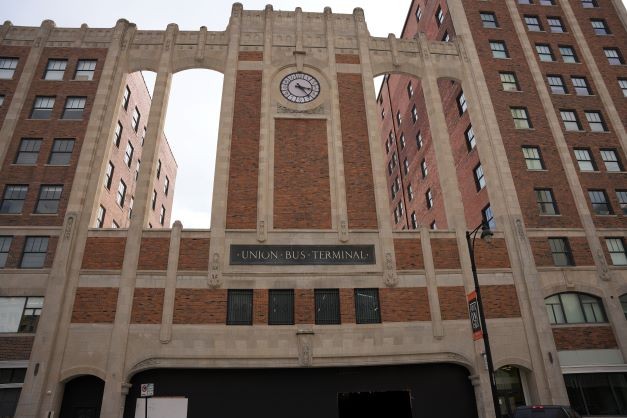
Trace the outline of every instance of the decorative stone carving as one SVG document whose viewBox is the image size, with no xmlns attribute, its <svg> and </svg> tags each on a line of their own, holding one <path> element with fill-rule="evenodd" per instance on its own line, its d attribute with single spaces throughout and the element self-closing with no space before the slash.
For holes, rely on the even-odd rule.
<svg viewBox="0 0 627 418">
<path fill-rule="evenodd" d="M 67 215 L 66 225 L 64 231 L 64 237 L 66 240 L 71 238 L 74 223 L 77 215 L 75 213 L 71 213 Z"/>
<path fill-rule="evenodd" d="M 384 276 L 384 282 L 387 287 L 395 287 L 398 283 L 398 279 L 393 268 L 393 257 L 391 253 L 385 253 Z"/>
<path fill-rule="evenodd" d="M 348 225 L 347 220 L 343 219 L 339 221 L 341 222 L 340 223 L 339 238 L 341 242 L 346 242 L 349 240 Z"/>
<path fill-rule="evenodd" d="M 211 262 L 211 266 L 210 275 L 208 281 L 208 286 L 212 288 L 217 288 L 221 286 L 220 269 L 220 253 L 215 252 L 212 257 Z"/>
<path fill-rule="evenodd" d="M 309 367 L 312 365 L 313 355 L 313 340 L 314 330 L 298 330 L 297 333 L 298 353 L 298 357 L 299 365 L 303 367 Z"/>
<path fill-rule="evenodd" d="M 596 256 L 599 267 L 599 275 L 602 280 L 607 281 L 611 280 L 611 273 L 608 266 L 606 261 L 605 256 L 601 248 L 598 248 Z"/>
<path fill-rule="evenodd" d="M 312 114 L 316 115 L 325 114 L 325 108 L 323 104 L 313 109 L 303 110 L 290 108 L 277 104 L 277 113 L 290 114 Z"/>
<path fill-rule="evenodd" d="M 257 226 L 257 240 L 260 242 L 264 242 L 267 238 L 266 229 L 264 220 L 259 220 Z"/>
</svg>

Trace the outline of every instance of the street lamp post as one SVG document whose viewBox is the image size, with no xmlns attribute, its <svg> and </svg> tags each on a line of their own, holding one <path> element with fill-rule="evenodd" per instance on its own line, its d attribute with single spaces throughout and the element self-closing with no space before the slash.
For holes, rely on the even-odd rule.
<svg viewBox="0 0 627 418">
<path fill-rule="evenodd" d="M 470 232 L 466 231 L 466 238 L 471 261 L 471 265 L 477 302 L 479 310 L 479 316 L 485 349 L 486 359 L 489 375 L 491 392 L 493 400 L 495 416 L 497 418 L 501 418 L 500 407 L 498 402 L 498 398 L 496 385 L 494 368 L 488 334 L 485 318 L 484 311 L 480 289 L 475 260 L 474 249 L 475 240 L 478 232 L 481 228 L 481 233 L 480 238 L 489 242 L 493 234 L 488 224 L 483 220 L 482 223 Z"/>
</svg>

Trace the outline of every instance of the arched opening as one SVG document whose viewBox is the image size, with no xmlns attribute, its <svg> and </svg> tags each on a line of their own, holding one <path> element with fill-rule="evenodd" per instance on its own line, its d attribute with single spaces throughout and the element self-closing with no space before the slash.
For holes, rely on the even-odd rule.
<svg viewBox="0 0 627 418">
<path fill-rule="evenodd" d="M 508 365 L 502 367 L 495 371 L 495 377 L 498 399 L 502 418 L 512 418 L 517 407 L 526 405 L 526 399 L 524 385 L 524 372 L 516 366 Z"/>
<path fill-rule="evenodd" d="M 105 382 L 101 379 L 95 376 L 89 375 L 84 375 L 73 379 L 65 383 L 65 386 L 59 418 L 98 418 L 100 415 Z"/>
</svg>

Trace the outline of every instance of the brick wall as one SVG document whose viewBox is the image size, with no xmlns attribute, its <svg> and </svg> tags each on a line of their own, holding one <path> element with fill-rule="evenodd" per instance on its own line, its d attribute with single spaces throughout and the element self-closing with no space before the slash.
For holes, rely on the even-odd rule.
<svg viewBox="0 0 627 418">
<path fill-rule="evenodd" d="M 227 289 L 176 289 L 173 324 L 226 324 Z"/>
<path fill-rule="evenodd" d="M 88 288 L 84 287 L 77 289 L 75 296 L 71 322 L 74 323 L 114 323 L 117 305 L 118 293 L 118 288 Z"/>
<path fill-rule="evenodd" d="M 353 54 L 335 54 L 335 59 L 337 64 L 360 64 L 360 60 L 359 55 Z"/>
<path fill-rule="evenodd" d="M 10 247 L 5 266 L 5 268 L 20 268 L 22 257 L 27 236 L 13 236 Z M 44 263 L 43 268 L 50 268 L 53 262 L 56 250 L 56 246 L 58 241 L 58 237 L 48 237 L 48 245 L 46 257 Z"/>
<path fill-rule="evenodd" d="M 424 269 L 424 263 L 421 243 L 421 239 L 394 239 L 394 246 L 396 261 L 396 266 L 397 270 L 417 270 Z"/>
<path fill-rule="evenodd" d="M 557 350 L 571 350 L 594 349 L 610 349 L 618 347 L 614 334 L 610 326 L 580 326 L 576 327 L 554 327 L 552 331 Z"/>
<path fill-rule="evenodd" d="M 509 268 L 511 267 L 508 253 L 506 243 L 504 239 L 492 239 L 490 243 L 488 243 L 478 237 L 475 241 L 474 252 L 477 269 L 500 268 Z"/>
<path fill-rule="evenodd" d="M 34 340 L 34 336 L 14 336 L 10 337 L 0 337 L 0 361 L 29 360 Z"/>
<path fill-rule="evenodd" d="M 486 319 L 501 318 L 507 318 L 520 317 L 521 315 L 516 290 L 513 285 L 481 285 L 481 292 L 482 298 Z"/>
<path fill-rule="evenodd" d="M 142 237 L 141 241 L 141 245 L 138 263 L 138 270 L 167 270 L 170 239 L 166 238 L 154 238 Z"/>
<path fill-rule="evenodd" d="M 134 291 L 133 300 L 133 304 L 131 316 L 131 323 L 146 324 L 161 324 L 162 320 L 162 316 L 164 296 L 164 288 L 136 288 Z"/>
<path fill-rule="evenodd" d="M 238 55 L 238 59 L 241 61 L 262 61 L 263 59 L 263 52 L 259 51 L 240 51 Z"/>
<path fill-rule="evenodd" d="M 19 80 L 23 71 L 31 47 L 20 47 L 16 46 L 0 45 L 0 56 L 7 57 L 18 58 L 18 63 L 13 78 L 9 80 L 4 79 L 0 80 L 0 94 L 4 94 L 4 104 L 0 108 L 0 126 L 2 125 L 9 107 Z"/>
<path fill-rule="evenodd" d="M 341 321 L 343 324 L 354 323 L 356 322 L 355 315 L 354 289 L 339 289 L 340 297 L 340 309 Z"/>
<path fill-rule="evenodd" d="M 421 288 L 383 288 L 379 289 L 380 304 L 382 319 L 383 322 L 431 321 L 427 288 L 423 287 Z"/>
<path fill-rule="evenodd" d="M 268 322 L 268 291 L 263 289 L 254 289 L 253 294 L 253 325 L 266 325 Z"/>
<path fill-rule="evenodd" d="M 124 237 L 88 237 L 86 242 L 82 265 L 82 269 L 94 269 L 117 270 L 121 270 L 123 262 L 126 240 Z"/>
<path fill-rule="evenodd" d="M 469 315 L 467 305 L 467 299 L 464 287 L 462 286 L 450 286 L 448 287 L 438 287 L 438 297 L 440 304 L 441 315 L 443 320 L 453 320 L 468 319 Z"/>
<path fill-rule="evenodd" d="M 315 310 L 314 293 L 313 289 L 295 289 L 295 324 L 315 324 Z"/>
<path fill-rule="evenodd" d="M 570 237 L 568 240 L 572 253 L 575 265 L 576 266 L 589 266 L 594 265 L 594 263 L 586 238 L 580 237 Z M 534 256 L 535 261 L 538 266 L 555 266 L 547 238 L 530 238 L 530 242 Z"/>
<path fill-rule="evenodd" d="M 433 259 L 436 269 L 461 269 L 456 239 L 452 238 L 435 238 L 431 240 Z"/>
<path fill-rule="evenodd" d="M 331 229 L 331 205 L 327 133 L 327 125 L 326 120 L 313 119 L 275 119 L 274 203 L 274 228 L 281 229 Z"/>
<path fill-rule="evenodd" d="M 178 266 L 178 271 L 207 271 L 209 267 L 209 253 L 210 239 L 193 238 L 181 238 L 180 243 Z"/>
</svg>

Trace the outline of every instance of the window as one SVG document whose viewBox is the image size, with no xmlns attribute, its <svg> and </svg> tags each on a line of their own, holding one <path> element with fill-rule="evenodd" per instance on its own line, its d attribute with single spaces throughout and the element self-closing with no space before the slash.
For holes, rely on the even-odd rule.
<svg viewBox="0 0 627 418">
<path fill-rule="evenodd" d="M 12 79 L 16 68 L 18 63 L 18 59 L 16 58 L 0 57 L 0 79 Z"/>
<path fill-rule="evenodd" d="M 586 111 L 584 112 L 590 128 L 592 132 L 603 132 L 607 131 L 607 128 L 600 112 L 596 111 Z"/>
<path fill-rule="evenodd" d="M 599 323 L 607 322 L 601 299 L 594 296 L 580 293 L 568 293 L 562 293 L 553 295 L 545 299 L 545 303 L 550 323 L 555 324 Z"/>
<path fill-rule="evenodd" d="M 17 155 L 15 159 L 15 164 L 32 165 L 36 164 L 41 146 L 42 140 L 40 139 L 21 139 Z"/>
<path fill-rule="evenodd" d="M 627 190 L 616 190 L 616 195 L 620 206 L 621 212 L 623 215 L 627 215 Z"/>
<path fill-rule="evenodd" d="M 515 129 L 531 129 L 531 124 L 528 115 L 527 109 L 525 108 L 512 107 L 510 110 L 514 121 Z"/>
<path fill-rule="evenodd" d="M 293 289 L 269 289 L 268 314 L 268 325 L 290 325 L 294 324 L 294 293 Z"/>
<path fill-rule="evenodd" d="M 622 92 L 624 97 L 627 97 L 627 79 L 618 79 L 619 88 L 620 88 Z"/>
<path fill-rule="evenodd" d="M 623 310 L 625 318 L 627 319 L 627 294 L 623 294 L 625 295 L 620 296 L 620 300 Z"/>
<path fill-rule="evenodd" d="M 41 185 L 38 201 L 35 209 L 35 213 L 46 214 L 53 214 L 58 213 L 59 203 L 63 189 L 63 185 Z"/>
<path fill-rule="evenodd" d="M 551 93 L 556 94 L 565 94 L 568 92 L 567 91 L 564 84 L 563 78 L 559 75 L 547 75 L 547 78 Z"/>
<path fill-rule="evenodd" d="M 0 206 L 0 213 L 15 214 L 21 213 L 22 211 L 25 199 L 28 189 L 28 185 L 7 185 L 5 189 L 3 198 L 2 202 Z"/>
<path fill-rule="evenodd" d="M 432 192 L 429 188 L 425 194 L 427 208 L 429 209 L 433 207 L 433 197 Z"/>
<path fill-rule="evenodd" d="M 396 208 L 396 212 L 397 212 L 399 217 L 403 216 L 404 212 L 404 207 L 403 202 L 401 199 L 398 203 Z"/>
<path fill-rule="evenodd" d="M 625 251 L 624 243 L 622 238 L 606 238 L 605 240 L 613 265 L 627 265 L 627 255 Z"/>
<path fill-rule="evenodd" d="M 621 65 L 624 63 L 623 58 L 620 52 L 617 48 L 604 48 L 604 53 L 610 65 Z"/>
<path fill-rule="evenodd" d="M 147 130 L 145 125 L 143 128 L 143 130 L 141 138 L 141 146 L 143 146 L 145 141 L 146 134 Z"/>
<path fill-rule="evenodd" d="M 551 32 L 556 33 L 564 33 L 565 29 L 562 20 L 558 17 L 547 17 L 547 21 Z"/>
<path fill-rule="evenodd" d="M 113 175 L 115 166 L 109 160 L 105 174 L 104 185 L 107 189 L 110 189 L 112 182 Z"/>
<path fill-rule="evenodd" d="M 379 304 L 379 298 L 378 289 L 354 289 L 356 322 L 358 324 L 381 323 L 381 318 Z"/>
<path fill-rule="evenodd" d="M 252 325 L 253 321 L 253 289 L 229 289 L 227 292 L 227 325 Z"/>
<path fill-rule="evenodd" d="M 540 150 L 538 147 L 530 146 L 522 146 L 523 155 L 526 163 L 527 170 L 542 170 L 545 168 L 540 154 Z"/>
<path fill-rule="evenodd" d="M 97 228 L 101 228 L 103 227 L 106 215 L 106 209 L 101 205 L 100 204 L 97 214 L 95 226 Z"/>
<path fill-rule="evenodd" d="M 478 164 L 473 171 L 475 183 L 476 185 L 477 191 L 479 191 L 485 187 L 486 183 L 482 166 Z"/>
<path fill-rule="evenodd" d="M 524 19 L 526 24 L 529 31 L 538 32 L 538 31 L 542 31 L 542 27 L 539 20 L 537 16 L 524 16 Z"/>
<path fill-rule="evenodd" d="M 162 163 L 160 159 L 158 159 L 156 175 L 156 178 L 159 179 L 160 177 L 162 167 Z"/>
<path fill-rule="evenodd" d="M 596 166 L 589 149 L 583 149 L 579 148 L 574 149 L 574 154 L 577 161 L 580 171 L 596 171 Z"/>
<path fill-rule="evenodd" d="M 404 174 L 407 175 L 409 171 L 409 162 L 406 157 L 403 162 Z"/>
<path fill-rule="evenodd" d="M 50 116 L 54 107 L 55 97 L 43 96 L 37 96 L 34 103 L 33 108 L 31 112 L 30 119 L 48 119 Z"/>
<path fill-rule="evenodd" d="M 519 91 L 519 87 L 515 73 L 509 72 L 499 72 L 502 87 L 504 91 Z"/>
<path fill-rule="evenodd" d="M 159 219 L 159 223 L 163 226 L 164 225 L 166 210 L 164 206 L 162 204 L 160 211 Z"/>
<path fill-rule="evenodd" d="M 597 2 L 596 0 L 581 0 L 582 6 L 584 8 L 593 8 L 598 7 Z"/>
<path fill-rule="evenodd" d="M 423 159 L 420 164 L 422 177 L 425 178 L 428 174 L 428 169 L 427 164 L 425 159 Z"/>
<path fill-rule="evenodd" d="M 576 114 L 574 110 L 560 110 L 560 114 L 566 131 L 581 131 L 581 126 Z"/>
<path fill-rule="evenodd" d="M 118 188 L 116 197 L 116 201 L 120 207 L 123 207 L 124 205 L 126 190 L 126 185 L 123 180 L 120 180 L 120 182 Z"/>
<path fill-rule="evenodd" d="M 480 12 L 481 21 L 484 28 L 497 28 L 498 26 L 498 22 L 497 22 L 495 14 L 491 12 Z"/>
<path fill-rule="evenodd" d="M 409 83 L 408 81 L 407 90 L 408 98 L 412 98 L 414 93 L 413 92 L 413 88 L 411 80 Z"/>
<path fill-rule="evenodd" d="M 559 214 L 556 203 L 553 198 L 552 189 L 534 189 L 537 203 L 540 214 L 545 215 L 555 215 Z"/>
<path fill-rule="evenodd" d="M 450 35 L 445 31 L 444 35 L 443 35 L 441 40 L 443 41 L 441 42 L 450 42 Z"/>
<path fill-rule="evenodd" d="M 78 60 L 76 71 L 74 77 L 75 80 L 88 81 L 94 80 L 93 79 L 97 61 L 95 60 Z"/>
<path fill-rule="evenodd" d="M 44 297 L 0 297 L 0 333 L 35 333 L 43 305 Z M 8 383 L 0 378 L 0 384 Z M 1 372 L 12 369 L 0 369 Z M 23 382 L 23 375 L 20 381 Z M 14 369 L 18 371 L 23 369 Z"/>
<path fill-rule="evenodd" d="M 138 178 L 141 164 L 141 160 L 139 159 L 138 159 L 136 164 L 135 175 L 135 179 L 137 182 Z"/>
<path fill-rule="evenodd" d="M 141 117 L 141 115 L 137 107 L 135 107 L 133 112 L 132 119 L 132 127 L 135 132 L 137 132 L 139 124 Z"/>
<path fill-rule="evenodd" d="M 609 203 L 607 196 L 604 190 L 589 190 L 588 192 L 593 212 L 597 215 L 609 215 L 613 213 L 611 206 Z"/>
<path fill-rule="evenodd" d="M 392 197 L 393 198 L 395 198 L 396 194 L 399 192 L 400 188 L 400 181 L 398 176 L 397 176 L 394 181 L 391 187 Z"/>
<path fill-rule="evenodd" d="M 444 14 L 441 8 L 441 6 L 438 6 L 438 8 L 436 12 L 436 20 L 438 27 L 443 23 L 444 19 Z"/>
<path fill-rule="evenodd" d="M 544 6 L 548 6 L 555 5 L 555 0 L 539 0 L 539 4 Z"/>
<path fill-rule="evenodd" d="M 525 4 L 530 5 L 528 4 L 533 4 L 533 0 L 518 0 L 518 3 L 521 4 Z"/>
<path fill-rule="evenodd" d="M 414 197 L 413 189 L 411 184 L 410 183 L 407 187 L 407 193 L 409 202 L 410 201 L 412 201 Z"/>
<path fill-rule="evenodd" d="M 462 115 L 467 109 L 467 103 L 463 91 L 458 95 L 457 99 L 457 103 L 459 114 Z"/>
<path fill-rule="evenodd" d="M 114 220 L 112 220 L 112 223 L 111 228 L 115 229 L 119 229 L 120 227 L 118 223 Z"/>
<path fill-rule="evenodd" d="M 600 151 L 602 159 L 608 172 L 619 172 L 623 170 L 622 165 L 620 161 L 617 153 L 615 149 L 601 149 Z"/>
<path fill-rule="evenodd" d="M 417 150 L 420 150 L 423 146 L 423 139 L 420 131 L 416 135 L 416 144 Z"/>
<path fill-rule="evenodd" d="M 85 107 L 86 99 L 85 97 L 68 97 L 66 100 L 64 111 L 61 119 L 67 119 L 78 120 L 82 119 L 83 113 Z"/>
<path fill-rule="evenodd" d="M 413 123 L 416 123 L 418 119 L 418 115 L 416 105 L 414 104 L 412 108 L 411 115 L 412 113 L 412 119 Z"/>
<path fill-rule="evenodd" d="M 151 198 L 151 206 L 152 210 L 155 210 L 156 206 L 157 198 L 157 194 L 156 190 L 153 189 L 153 192 Z"/>
<path fill-rule="evenodd" d="M 44 267 L 48 244 L 48 237 L 27 237 L 25 243 L 20 266 L 22 268 L 40 268 Z"/>
<path fill-rule="evenodd" d="M 576 94 L 584 96 L 591 95 L 591 92 L 588 86 L 588 85 L 587 81 L 585 77 L 581 77 L 571 76 L 571 80 L 575 90 Z"/>
<path fill-rule="evenodd" d="M 318 325 L 327 325 L 340 324 L 340 306 L 339 289 L 314 289 L 315 307 L 315 323 Z"/>
<path fill-rule="evenodd" d="M 134 151 L 134 147 L 131 145 L 130 140 L 127 144 L 124 157 L 124 161 L 126 165 L 130 168 L 132 161 Z"/>
<path fill-rule="evenodd" d="M 469 126 L 465 132 L 466 145 L 469 152 L 476 147 L 476 143 L 474 131 L 472 126 Z"/>
<path fill-rule="evenodd" d="M 548 241 L 554 263 L 555 266 L 573 266 L 574 264 L 572 253 L 570 248 L 569 243 L 567 238 L 549 238 Z"/>
<path fill-rule="evenodd" d="M 131 94 L 130 88 L 127 86 L 126 85 L 125 89 L 122 102 L 122 106 L 126 111 L 128 108 L 129 102 Z"/>
<path fill-rule="evenodd" d="M 64 73 L 67 65 L 67 60 L 49 59 L 46 68 L 44 75 L 44 80 L 63 80 Z"/>
<path fill-rule="evenodd" d="M 504 41 L 490 41 L 490 46 L 492 53 L 493 58 L 502 59 L 510 58 Z"/>
<path fill-rule="evenodd" d="M 8 236 L 0 236 L 0 268 L 4 268 L 6 265 L 6 263 L 12 240 L 12 237 Z"/>
<path fill-rule="evenodd" d="M 5 97 L 2 93 L 2 95 L 0 95 L 0 107 L 2 106 L 4 102 Z"/>
<path fill-rule="evenodd" d="M 384 119 L 386 114 L 385 109 L 382 109 L 381 112 L 381 119 Z"/>
<path fill-rule="evenodd" d="M 417 22 L 418 21 L 420 21 L 422 16 L 422 12 L 420 6 L 417 6 L 415 14 Z"/>
<path fill-rule="evenodd" d="M 406 144 L 406 142 L 404 133 L 401 133 L 399 140 L 401 150 L 405 148 Z"/>
<path fill-rule="evenodd" d="M 568 63 L 577 63 L 578 59 L 573 48 L 569 46 L 559 46 L 559 50 L 563 60 L 563 62 Z"/>
<path fill-rule="evenodd" d="M 581 416 L 595 416 L 606 415 L 619 416 L 624 415 L 625 406 L 624 401 L 625 388 L 627 385 L 627 373 L 613 372 L 595 372 L 597 373 L 564 374 L 564 380 L 569 398 L 570 403 Z"/>
<path fill-rule="evenodd" d="M 412 229 L 417 229 L 418 227 L 417 216 L 415 212 L 412 212 L 411 217 L 411 225 Z"/>
<path fill-rule="evenodd" d="M 594 33 L 597 35 L 607 35 L 611 34 L 606 22 L 602 19 L 592 19 L 590 20 Z"/>
<path fill-rule="evenodd" d="M 488 204 L 482 211 L 482 219 L 485 224 L 492 230 L 496 229 L 496 224 L 491 206 Z"/>
<path fill-rule="evenodd" d="M 50 156 L 48 162 L 49 165 L 69 165 L 70 163 L 74 145 L 75 141 L 74 139 L 54 139 Z"/>
<path fill-rule="evenodd" d="M 132 215 L 133 208 L 134 204 L 134 198 L 132 195 L 129 201 L 129 205 L 128 218 L 131 219 Z"/>
<path fill-rule="evenodd" d="M 430 227 L 431 230 L 435 230 L 437 229 L 437 225 L 435 220 L 431 222 Z"/>
<path fill-rule="evenodd" d="M 550 46 L 545 44 L 536 44 L 536 50 L 538 54 L 540 61 L 549 62 L 555 61 Z"/>
<path fill-rule="evenodd" d="M 166 176 L 164 182 L 164 195 L 166 196 L 168 195 L 170 182 L 168 176 Z"/>
<path fill-rule="evenodd" d="M 400 126 L 402 122 L 402 117 L 400 111 L 397 111 L 396 116 L 398 126 Z"/>
<path fill-rule="evenodd" d="M 115 130 L 113 140 L 113 144 L 114 142 L 115 146 L 119 148 L 119 147 L 121 140 L 123 129 L 123 127 L 120 121 L 118 121 Z"/>
</svg>

